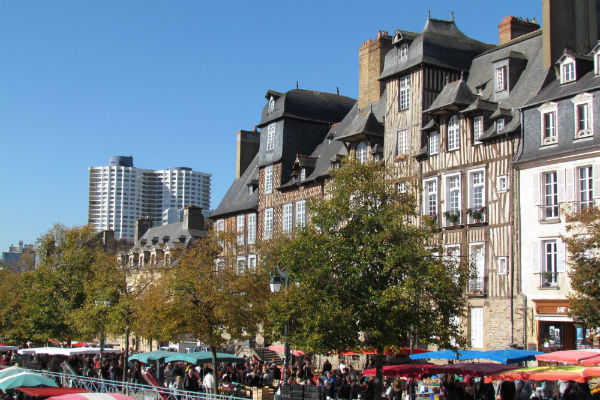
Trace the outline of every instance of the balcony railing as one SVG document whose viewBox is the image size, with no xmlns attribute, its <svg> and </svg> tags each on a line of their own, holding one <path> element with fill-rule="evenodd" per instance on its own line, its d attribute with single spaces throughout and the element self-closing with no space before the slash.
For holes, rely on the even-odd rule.
<svg viewBox="0 0 600 400">
<path fill-rule="evenodd" d="M 458 210 L 454 210 L 452 211 L 448 211 L 444 212 L 444 227 L 448 228 L 449 227 L 459 226 L 463 224 L 463 218 L 462 211 Z"/>
<path fill-rule="evenodd" d="M 485 278 L 483 277 L 479 277 L 479 276 L 469 280 L 468 289 L 468 293 L 471 295 L 477 295 L 481 296 L 485 295 Z"/>
<path fill-rule="evenodd" d="M 548 271 L 546 271 L 541 274 L 541 280 L 540 287 L 543 288 L 558 288 L 558 272 Z"/>
<path fill-rule="evenodd" d="M 574 221 L 579 220 L 581 216 L 591 211 L 594 207 L 598 207 L 600 199 L 594 199 L 587 201 L 576 201 L 565 203 L 563 206 L 564 212 L 568 221 Z"/>
<path fill-rule="evenodd" d="M 539 205 L 538 208 L 538 222 L 560 222 L 560 207 L 558 203 L 555 204 Z"/>
<path fill-rule="evenodd" d="M 468 218 L 468 224 L 474 224 L 483 223 L 487 222 L 487 208 L 484 206 L 480 207 L 474 207 L 470 208 L 467 210 Z"/>
</svg>

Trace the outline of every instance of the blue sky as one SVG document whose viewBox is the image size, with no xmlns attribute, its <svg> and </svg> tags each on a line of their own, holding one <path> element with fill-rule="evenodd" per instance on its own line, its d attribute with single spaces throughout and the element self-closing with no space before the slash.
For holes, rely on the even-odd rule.
<svg viewBox="0 0 600 400">
<path fill-rule="evenodd" d="M 458 27 L 468 35 L 491 44 L 498 41 L 498 22 L 507 15 L 534 18 L 541 24 L 541 0 L 489 2 L 484 0 L 446 1 L 439 0 L 407 1 L 242 1 L 72 0 L 34 1 L 4 0 L 0 2 L 0 94 L 0 252 L 21 239 L 30 244 L 57 222 L 71 226 L 87 224 L 88 167 L 107 164 L 109 155 L 133 155 L 136 167 L 155 169 L 184 166 L 212 174 L 211 208 L 216 208 L 235 176 L 235 133 L 240 129 L 252 129 L 259 121 L 267 90 L 290 91 L 298 80 L 300 88 L 334 92 L 338 86 L 342 95 L 358 96 L 358 48 L 366 39 L 375 38 L 379 29 L 393 34 L 396 28 L 420 32 L 430 9 L 432 18 L 449 19 L 452 8 Z"/>
</svg>

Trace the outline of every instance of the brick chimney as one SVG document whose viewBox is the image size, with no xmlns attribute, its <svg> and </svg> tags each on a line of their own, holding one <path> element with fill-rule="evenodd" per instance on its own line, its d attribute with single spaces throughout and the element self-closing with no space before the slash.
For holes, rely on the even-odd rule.
<svg viewBox="0 0 600 400">
<path fill-rule="evenodd" d="M 367 41 L 363 43 L 359 50 L 359 86 L 358 105 L 360 109 L 379 99 L 385 88 L 385 84 L 377 80 L 383 70 L 385 54 L 391 49 L 392 43 L 392 37 L 386 32 L 379 31 L 376 39 Z"/>
<path fill-rule="evenodd" d="M 600 8 L 600 0 L 542 0 L 543 28 L 543 68 L 550 68 L 564 52 L 565 47 L 578 54 L 585 54 L 589 52 L 599 38 L 598 21 L 598 12 Z"/>
<path fill-rule="evenodd" d="M 237 134 L 236 171 L 236 179 L 241 177 L 256 154 L 258 152 L 260 144 L 260 133 L 257 131 L 250 131 L 240 130 Z"/>
<path fill-rule="evenodd" d="M 539 29 L 541 28 L 535 19 L 531 20 L 512 16 L 504 17 L 498 26 L 499 30 L 499 44 L 501 45 L 521 36 Z"/>
<path fill-rule="evenodd" d="M 152 222 L 150 219 L 146 218 L 140 218 L 136 221 L 135 230 L 135 238 L 134 236 L 135 243 L 139 242 L 139 241 L 147 230 L 151 227 L 152 227 Z"/>
<path fill-rule="evenodd" d="M 192 229 L 199 230 L 203 229 L 204 223 L 204 216 L 202 212 L 202 208 L 196 207 L 191 205 L 184 208 L 183 223 L 183 228 L 188 230 Z"/>
</svg>

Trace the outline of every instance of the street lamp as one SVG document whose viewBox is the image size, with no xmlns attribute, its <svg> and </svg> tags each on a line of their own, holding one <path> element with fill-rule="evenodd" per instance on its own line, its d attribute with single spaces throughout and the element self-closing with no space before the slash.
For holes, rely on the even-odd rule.
<svg viewBox="0 0 600 400">
<path fill-rule="evenodd" d="M 103 359 L 104 345 L 105 338 L 104 337 L 104 324 L 103 320 L 104 316 L 104 312 L 100 321 L 101 330 L 100 335 L 100 368 L 102 368 Z M 111 305 L 110 301 L 104 300 L 95 300 L 94 303 L 96 307 L 100 307 L 101 306 L 104 308 L 108 307 Z"/>
<path fill-rule="evenodd" d="M 275 270 L 275 274 L 271 278 L 270 282 L 270 286 L 271 292 L 275 293 L 280 292 L 282 284 L 282 280 L 285 285 L 286 291 L 289 287 L 289 275 L 281 271 L 281 270 L 278 266 L 274 266 Z M 288 321 L 285 322 L 284 329 L 284 363 L 283 380 L 283 384 L 287 384 L 287 378 L 290 355 L 289 343 L 287 339 L 289 326 L 288 325 Z"/>
</svg>

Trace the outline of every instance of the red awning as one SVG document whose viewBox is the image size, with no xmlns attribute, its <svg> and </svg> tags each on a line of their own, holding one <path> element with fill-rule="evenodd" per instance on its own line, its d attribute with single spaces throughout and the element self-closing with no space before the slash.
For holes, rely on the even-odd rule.
<svg viewBox="0 0 600 400">
<path fill-rule="evenodd" d="M 500 372 L 514 369 L 519 366 L 513 365 L 506 365 L 494 363 L 456 363 L 458 364 L 438 365 L 427 367 L 425 372 L 430 375 L 439 374 L 447 374 L 467 376 L 475 376 L 480 377 L 499 373 Z"/>
<path fill-rule="evenodd" d="M 85 389 L 79 388 L 54 388 L 32 387 L 19 387 L 14 389 L 17 390 L 32 397 L 46 397 L 57 396 L 76 393 L 87 393 L 91 391 Z"/>
<path fill-rule="evenodd" d="M 408 364 L 404 365 L 383 366 L 383 376 L 400 376 L 414 378 L 419 378 L 426 373 L 427 369 L 431 366 L 434 364 Z M 363 371 L 363 376 L 376 376 L 376 369 L 369 369 Z"/>
<path fill-rule="evenodd" d="M 269 350 L 274 351 L 280 353 L 284 353 L 284 346 L 283 346 L 272 345 L 268 347 Z M 305 353 L 299 350 L 294 350 L 290 349 L 291 353 L 296 356 L 301 356 Z"/>
<path fill-rule="evenodd" d="M 567 350 L 565 351 L 559 351 L 537 355 L 536 358 L 539 361 L 547 361 L 560 362 L 572 364 L 579 364 L 581 361 L 589 359 L 600 355 L 600 353 L 592 351 L 580 350 Z"/>
</svg>

